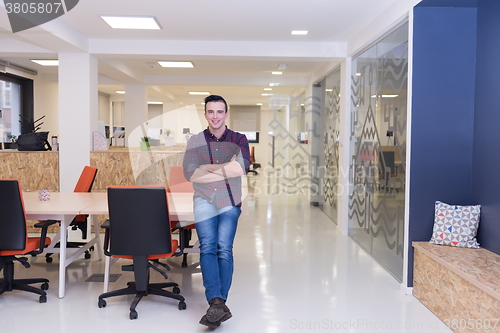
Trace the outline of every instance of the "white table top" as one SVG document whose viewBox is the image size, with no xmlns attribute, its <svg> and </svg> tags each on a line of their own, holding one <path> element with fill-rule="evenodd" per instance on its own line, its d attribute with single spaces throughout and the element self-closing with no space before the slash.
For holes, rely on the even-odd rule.
<svg viewBox="0 0 500 333">
<path fill-rule="evenodd" d="M 172 218 L 175 217 L 181 220 L 194 221 L 193 204 L 193 193 L 168 193 L 168 201 L 169 211 Z M 105 198 L 99 200 L 93 204 L 80 211 L 80 214 L 108 214 L 107 195 Z M 107 193 L 101 193 L 105 195 Z"/>
<path fill-rule="evenodd" d="M 73 215 L 82 214 L 82 210 L 97 203 L 105 202 L 107 207 L 107 193 L 93 192 L 88 193 L 86 192 L 72 192 L 68 193 L 56 192 L 50 192 L 50 201 L 39 201 L 38 196 L 38 192 L 23 192 L 26 215 L 37 214 L 56 214 Z M 97 214 L 92 212 L 89 214 Z"/>
</svg>

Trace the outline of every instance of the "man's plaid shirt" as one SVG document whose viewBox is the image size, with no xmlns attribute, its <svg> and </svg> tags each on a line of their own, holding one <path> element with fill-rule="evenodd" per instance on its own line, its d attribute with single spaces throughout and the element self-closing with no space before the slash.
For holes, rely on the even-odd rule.
<svg viewBox="0 0 500 333">
<path fill-rule="evenodd" d="M 250 157 L 248 141 L 245 135 L 231 130 L 226 127 L 224 134 L 218 139 L 211 133 L 208 128 L 198 134 L 191 137 L 187 145 L 183 163 L 184 175 L 189 180 L 195 171 L 200 165 L 209 164 L 221 164 L 230 162 L 233 156 L 236 156 L 236 160 L 247 173 L 250 163 Z M 211 183 L 201 183 L 193 182 L 193 186 L 195 190 L 194 197 L 201 197 L 212 203 L 215 197 L 216 207 L 219 208 L 230 206 L 241 206 L 242 194 L 241 177 L 234 177 Z"/>
</svg>

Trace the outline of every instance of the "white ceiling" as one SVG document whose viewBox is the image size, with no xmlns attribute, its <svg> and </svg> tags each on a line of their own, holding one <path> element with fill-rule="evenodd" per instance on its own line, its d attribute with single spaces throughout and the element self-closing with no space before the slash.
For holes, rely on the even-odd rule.
<svg viewBox="0 0 500 333">
<path fill-rule="evenodd" d="M 279 82 L 281 86 L 272 88 L 275 95 L 288 95 L 298 93 L 310 84 L 313 73 L 332 67 L 345 55 L 347 41 L 357 34 L 391 6 L 419 2 L 414 0 L 256 0 L 249 1 L 227 0 L 191 0 L 185 1 L 161 0 L 81 0 L 70 12 L 44 25 L 16 33 L 11 32 L 6 11 L 0 1 L 0 58 L 38 71 L 39 75 L 56 77 L 57 68 L 40 66 L 28 60 L 35 58 L 52 59 L 62 52 L 86 52 L 96 55 L 99 65 L 99 90 L 120 99 L 115 91 L 124 88 L 124 82 L 142 82 L 146 84 L 151 99 L 186 104 L 200 102 L 203 98 L 190 96 L 187 92 L 195 90 L 207 91 L 224 96 L 230 104 L 247 104 L 264 103 L 264 109 L 269 97 L 260 96 L 271 82 Z M 155 16 L 162 30 L 122 30 L 112 29 L 100 18 L 98 14 L 119 15 L 142 15 Z M 193 61 L 194 69 L 166 69 L 156 64 L 157 60 L 172 60 Z M 287 69 L 279 76 L 270 74 L 282 63 L 287 64 Z M 308 36 L 297 36 L 291 35 L 291 30 L 308 30 Z"/>
</svg>

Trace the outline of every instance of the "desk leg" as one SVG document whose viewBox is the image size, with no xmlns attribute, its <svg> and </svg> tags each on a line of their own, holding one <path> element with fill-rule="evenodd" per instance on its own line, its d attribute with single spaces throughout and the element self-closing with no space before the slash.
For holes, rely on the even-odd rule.
<svg viewBox="0 0 500 333">
<path fill-rule="evenodd" d="M 98 216 L 99 215 L 92 215 L 92 219 L 94 228 L 94 237 L 96 237 L 96 248 L 95 252 L 97 252 L 99 260 L 101 261 L 103 258 L 103 248 L 101 243 L 101 239 L 99 231 Z"/>
<path fill-rule="evenodd" d="M 66 261 L 67 233 L 67 229 L 72 220 L 73 216 L 64 216 L 63 220 L 61 220 L 60 235 L 60 252 L 59 275 L 59 298 L 64 298 L 65 294 L 65 283 Z"/>
</svg>

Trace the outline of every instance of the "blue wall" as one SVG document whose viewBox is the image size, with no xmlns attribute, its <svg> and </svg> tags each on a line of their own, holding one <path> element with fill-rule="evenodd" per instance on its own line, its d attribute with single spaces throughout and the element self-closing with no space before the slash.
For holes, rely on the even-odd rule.
<svg viewBox="0 0 500 333">
<path fill-rule="evenodd" d="M 409 213 L 409 265 L 408 285 L 413 286 L 413 254 L 412 241 L 427 241 L 431 238 L 434 219 L 434 203 L 438 200 L 451 204 L 476 204 L 472 195 L 472 185 L 475 87 L 477 8 L 472 7 L 448 8 L 425 7 L 418 5 L 414 9 L 412 104 L 410 190 Z"/>
<path fill-rule="evenodd" d="M 479 245 L 500 255 L 500 117 L 500 1 L 490 1 L 478 7 L 477 67 L 476 88 L 474 143 L 472 190 L 472 199 L 482 205 L 481 218 L 478 236 Z"/>
</svg>

